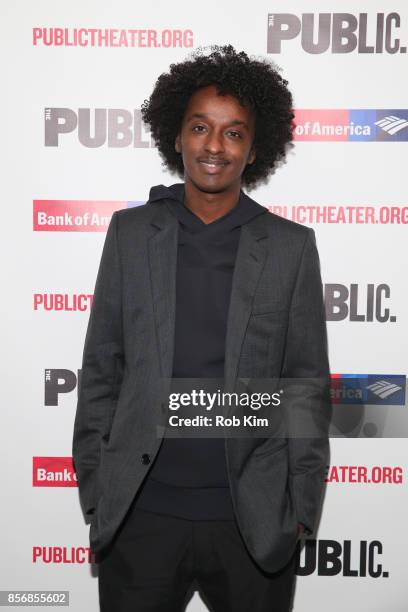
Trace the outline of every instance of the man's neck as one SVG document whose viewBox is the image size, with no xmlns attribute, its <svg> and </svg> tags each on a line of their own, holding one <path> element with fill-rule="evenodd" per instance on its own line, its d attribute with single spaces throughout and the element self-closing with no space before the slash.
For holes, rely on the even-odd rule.
<svg viewBox="0 0 408 612">
<path fill-rule="evenodd" d="M 198 189 L 191 183 L 186 180 L 185 187 L 185 198 L 184 205 L 188 208 L 205 223 L 208 224 L 225 215 L 237 205 L 240 193 L 240 184 L 230 190 L 219 193 L 211 193 L 203 192 Z"/>
</svg>

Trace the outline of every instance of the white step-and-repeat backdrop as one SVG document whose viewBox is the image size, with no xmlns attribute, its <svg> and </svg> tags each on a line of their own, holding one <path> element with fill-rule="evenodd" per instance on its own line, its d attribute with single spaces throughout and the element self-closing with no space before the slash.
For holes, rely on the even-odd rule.
<svg viewBox="0 0 408 612">
<path fill-rule="evenodd" d="M 3 409 L 1 413 L 1 590 L 69 591 L 72 611 L 98 610 L 97 584 L 70 455 L 80 363 L 95 279 L 106 229 L 113 211 L 145 202 L 151 185 L 179 181 L 162 170 L 160 158 L 140 118 L 140 105 L 150 94 L 157 76 L 198 46 L 229 43 L 251 54 L 269 57 L 282 67 L 294 96 L 296 112 L 296 147 L 269 183 L 250 195 L 274 212 L 314 228 L 319 246 L 327 311 L 331 368 L 336 380 L 337 402 L 344 398 L 359 411 L 362 403 L 384 409 L 384 423 L 405 405 L 408 327 L 406 312 L 407 291 L 408 7 L 405 1 L 333 2 L 210 0 L 200 4 L 185 1 L 140 3 L 85 0 L 79 3 L 13 1 L 1 5 L 1 47 L 2 260 L 6 280 L 3 295 Z M 358 431 L 333 440 L 325 503 L 317 538 L 308 540 L 299 553 L 295 612 L 402 612 L 408 609 L 407 444 L 403 430 L 399 437 L 379 437 L 367 422 Z M 187 612 L 204 612 L 205 607 L 196 593 Z M 360 386 L 346 386 L 347 376 L 363 380 Z"/>
</svg>

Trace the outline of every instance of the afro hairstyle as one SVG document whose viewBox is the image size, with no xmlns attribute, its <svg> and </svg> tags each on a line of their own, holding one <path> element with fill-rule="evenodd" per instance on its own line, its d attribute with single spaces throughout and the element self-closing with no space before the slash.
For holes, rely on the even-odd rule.
<svg viewBox="0 0 408 612">
<path fill-rule="evenodd" d="M 279 163 L 284 163 L 289 143 L 294 139 L 292 134 L 293 126 L 292 97 L 287 87 L 287 81 L 280 76 L 278 66 L 266 60 L 250 58 L 245 52 L 238 52 L 230 45 L 225 46 L 211 46 L 208 50 L 199 48 L 183 62 L 170 65 L 170 71 L 160 75 L 149 99 L 144 101 L 141 111 L 144 123 L 150 127 L 151 133 L 165 165 L 168 169 L 182 177 L 184 172 L 182 157 L 175 149 L 175 139 L 180 132 L 184 114 L 191 95 L 198 89 L 211 85 L 215 86 L 219 95 L 232 95 L 243 105 L 249 104 L 255 113 L 255 135 L 253 145 L 256 152 L 256 158 L 253 164 L 246 166 L 242 176 L 242 183 L 250 189 L 274 172 Z"/>
</svg>

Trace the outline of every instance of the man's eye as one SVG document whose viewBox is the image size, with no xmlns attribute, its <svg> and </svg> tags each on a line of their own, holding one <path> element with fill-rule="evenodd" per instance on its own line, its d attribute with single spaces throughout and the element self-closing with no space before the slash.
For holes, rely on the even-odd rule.
<svg viewBox="0 0 408 612">
<path fill-rule="evenodd" d="M 197 132 L 201 132 L 205 130 L 205 127 L 201 125 L 195 125 L 197 126 L 193 126 L 192 130 Z"/>
<path fill-rule="evenodd" d="M 237 131 L 229 131 L 228 133 L 234 138 L 241 138 L 241 133 Z"/>
</svg>

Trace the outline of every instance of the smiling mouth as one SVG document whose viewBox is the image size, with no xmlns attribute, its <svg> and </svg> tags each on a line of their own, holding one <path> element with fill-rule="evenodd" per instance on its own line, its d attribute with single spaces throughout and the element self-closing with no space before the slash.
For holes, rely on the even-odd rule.
<svg viewBox="0 0 408 612">
<path fill-rule="evenodd" d="M 228 164 L 228 162 L 224 161 L 201 160 L 198 160 L 200 165 L 204 166 L 206 169 L 214 171 L 220 170 Z"/>
</svg>

